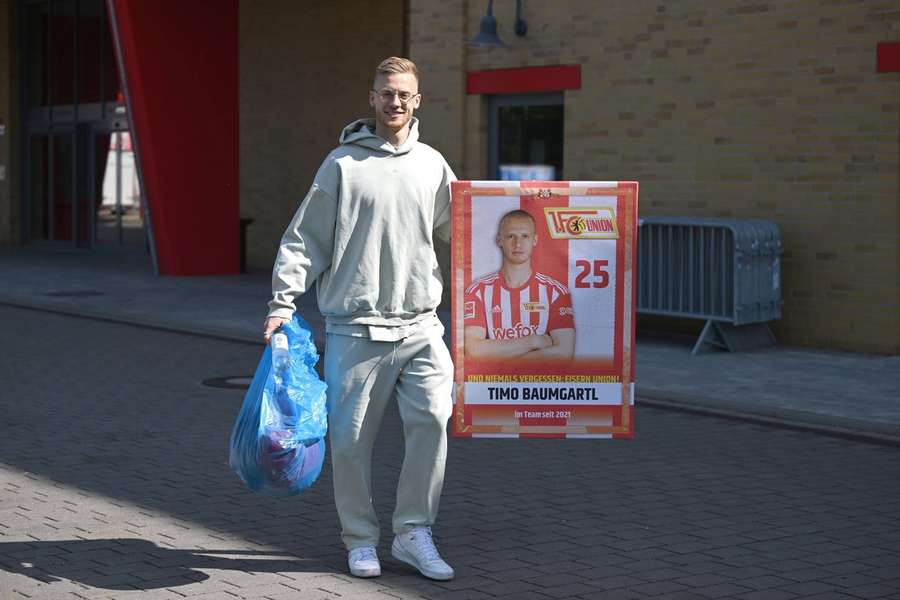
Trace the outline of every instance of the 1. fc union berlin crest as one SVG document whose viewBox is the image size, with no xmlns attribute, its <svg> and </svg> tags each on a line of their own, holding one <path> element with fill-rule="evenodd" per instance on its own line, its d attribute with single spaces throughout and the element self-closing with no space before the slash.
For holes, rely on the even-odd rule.
<svg viewBox="0 0 900 600">
<path fill-rule="evenodd" d="M 554 239 L 618 239 L 619 235 L 614 210 L 610 207 L 544 207 L 550 236 Z"/>
</svg>

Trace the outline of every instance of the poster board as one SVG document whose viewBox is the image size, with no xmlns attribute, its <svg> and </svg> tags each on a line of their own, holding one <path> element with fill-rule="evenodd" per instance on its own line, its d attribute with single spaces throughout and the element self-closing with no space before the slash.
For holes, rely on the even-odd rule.
<svg viewBox="0 0 900 600">
<path fill-rule="evenodd" d="M 570 181 L 461 181 L 452 183 L 452 348 L 455 366 L 453 433 L 457 437 L 631 438 L 634 434 L 634 345 L 638 182 Z"/>
</svg>

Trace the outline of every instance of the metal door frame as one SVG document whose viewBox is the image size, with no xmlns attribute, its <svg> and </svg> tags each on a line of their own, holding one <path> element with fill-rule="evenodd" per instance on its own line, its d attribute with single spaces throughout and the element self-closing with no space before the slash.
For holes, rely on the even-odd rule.
<svg viewBox="0 0 900 600">
<path fill-rule="evenodd" d="M 80 71 L 77 48 L 80 33 L 78 18 L 73 19 L 73 35 L 76 51 L 72 53 L 73 105 L 54 105 L 54 73 L 49 70 L 45 84 L 49 105 L 32 109 L 29 105 L 33 75 L 29 75 L 24 61 L 29 57 L 32 32 L 28 29 L 27 6 L 46 4 L 50 25 L 45 49 L 45 61 L 53 54 L 53 0 L 15 0 L 19 7 L 15 20 L 22 33 L 18 39 L 20 63 L 25 74 L 20 85 L 20 103 L 24 126 L 19 136 L 22 160 L 19 171 L 21 178 L 21 210 L 20 235 L 23 243 L 86 249 L 96 249 L 96 209 L 92 201 L 89 205 L 87 240 L 79 241 L 79 222 L 82 215 L 79 200 L 81 178 L 87 176 L 86 192 L 93 196 L 96 192 L 95 171 L 96 167 L 95 134 L 130 130 L 130 122 L 122 104 L 104 99 L 103 92 L 107 90 L 106 71 L 101 64 L 100 73 L 101 100 L 94 103 L 78 103 Z M 72 149 L 72 198 L 71 241 L 55 240 L 55 180 L 54 135 L 71 135 Z M 48 198 L 48 234 L 46 240 L 33 238 L 31 228 L 33 190 L 31 180 L 33 163 L 32 138 L 35 134 L 47 136 L 48 151 L 47 174 Z M 102 49 L 108 39 L 115 54 L 118 42 L 107 26 L 100 27 Z M 145 241 L 152 240 L 142 185 L 140 203 L 144 210 L 143 226 Z M 100 4 L 105 24 L 109 25 L 113 16 L 104 0 Z M 89 136 L 84 147 L 89 156 L 81 156 L 79 145 L 81 135 Z M 71 0 L 76 16 L 79 10 L 79 0 Z M 106 54 L 101 53 L 100 60 L 106 60 Z M 84 166 L 83 173 L 79 169 L 79 165 Z"/>
</svg>

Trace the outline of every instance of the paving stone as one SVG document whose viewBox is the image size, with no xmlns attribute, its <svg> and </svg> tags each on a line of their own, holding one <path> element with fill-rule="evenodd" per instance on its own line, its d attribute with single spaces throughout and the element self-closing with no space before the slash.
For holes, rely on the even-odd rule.
<svg viewBox="0 0 900 600">
<path fill-rule="evenodd" d="M 450 581 L 442 582 L 439 583 L 440 587 L 450 590 L 471 589 L 480 589 L 485 586 L 497 583 L 485 577 L 474 575 L 475 576 L 462 577 L 458 577 Z M 408 571 L 411 572 L 411 567 Z"/>
<path fill-rule="evenodd" d="M 726 582 L 712 585 L 695 588 L 692 591 L 708 598 L 731 598 L 750 590 L 745 587 Z"/>
<path fill-rule="evenodd" d="M 884 566 L 873 569 L 867 568 L 862 569 L 861 572 L 867 576 L 885 580 L 897 578 L 898 572 L 897 566 L 899 563 L 895 562 L 893 566 Z"/>
<path fill-rule="evenodd" d="M 737 595 L 734 597 L 740 600 L 791 600 L 799 597 L 796 593 L 795 593 L 777 589 L 771 589 L 767 590 L 758 590 Z"/>
<path fill-rule="evenodd" d="M 576 582 L 563 585 L 559 585 L 549 586 L 537 591 L 545 594 L 552 598 L 564 598 L 582 595 L 595 592 L 596 588 L 585 584 Z"/>
<path fill-rule="evenodd" d="M 760 575 L 756 576 L 738 579 L 736 583 L 742 586 L 748 587 L 757 590 L 766 590 L 792 584 L 791 580 L 772 575 Z"/>
<path fill-rule="evenodd" d="M 239 595 L 225 591 L 217 591 L 208 593 L 194 594 L 187 596 L 192 600 L 238 600 L 241 598 Z"/>
<path fill-rule="evenodd" d="M 161 590 L 144 590 L 132 592 L 118 593 L 119 597 L 115 600 L 183 600 L 183 596 L 172 591 L 163 589 Z"/>
<path fill-rule="evenodd" d="M 587 600 L 635 600 L 649 597 L 644 594 L 642 594 L 631 589 L 624 588 L 620 589 L 616 589 L 590 594 L 582 595 L 578 597 Z"/>
<path fill-rule="evenodd" d="M 858 598 L 843 592 L 828 592 L 821 594 L 816 594 L 808 596 L 803 596 L 807 600 L 858 600 Z"/>
<path fill-rule="evenodd" d="M 739 567 L 723 566 L 718 572 L 723 575 L 736 582 L 746 579 L 756 577 L 776 574 L 770 569 L 759 566 L 743 566 Z"/>
<path fill-rule="evenodd" d="M 795 593 L 801 596 L 807 596 L 815 594 L 821 594 L 827 592 L 837 591 L 836 586 L 827 584 L 820 581 L 805 581 L 789 585 L 780 588 L 782 590 Z"/>
<path fill-rule="evenodd" d="M 895 598 L 899 596 L 897 587 L 878 583 L 846 588 L 844 592 L 856 598 Z"/>
<path fill-rule="evenodd" d="M 701 574 L 691 575 L 675 579 L 676 582 L 690 588 L 696 588 L 714 585 L 717 584 L 727 582 L 729 578 L 713 573 Z"/>
<path fill-rule="evenodd" d="M 460 590 L 453 590 L 431 595 L 428 597 L 436 600 L 479 600 L 491 598 L 491 596 L 483 592 L 472 589 L 464 589 Z"/>
<path fill-rule="evenodd" d="M 686 590 L 688 586 L 671 581 L 659 581 L 633 586 L 630 588 L 637 592 L 654 596 L 656 595 L 667 596 Z"/>
<path fill-rule="evenodd" d="M 6 435 L 0 438 L 0 588 L 43 594 L 49 600 L 74 598 L 168 600 L 206 596 L 262 600 L 358 598 L 638 598 L 791 598 L 804 594 L 846 594 L 866 598 L 900 594 L 896 565 L 900 556 L 900 483 L 895 476 L 900 449 L 639 406 L 639 437 L 623 443 L 523 442 L 451 439 L 441 518 L 435 529 L 442 553 L 458 568 L 456 581 L 430 582 L 388 559 L 389 525 L 402 447 L 401 425 L 394 406 L 387 413 L 373 468 L 373 489 L 383 529 L 384 576 L 373 582 L 348 577 L 333 504 L 330 465 L 311 489 L 289 500 L 265 498 L 248 492 L 226 465 L 229 434 L 243 395 L 201 386 L 204 377 L 253 371 L 260 347 L 0 307 L 0 349 L 12 339 L 17 351 L 12 360 L 0 360 L 0 407 Z M 66 351 L 50 357 L 37 341 L 51 337 Z M 47 584 L 24 575 L 29 570 L 60 580 Z M 43 377 L 42 364 L 52 359 L 56 377 Z M 136 581 L 146 590 L 117 590 Z"/>
<path fill-rule="evenodd" d="M 504 600 L 548 600 L 553 597 L 534 591 L 514 591 L 516 592 L 499 594 L 494 597 Z"/>
<path fill-rule="evenodd" d="M 508 582 L 500 582 L 479 586 L 480 590 L 490 595 L 497 596 L 529 592 L 542 592 L 544 588 L 534 583 L 521 581 L 510 581 Z"/>
<path fill-rule="evenodd" d="M 791 572 L 804 572 L 818 569 L 814 565 L 808 562 L 794 559 L 781 560 L 763 563 L 759 566 L 763 569 L 767 569 L 781 574 Z M 824 568 L 818 572 L 828 572 Z"/>
<path fill-rule="evenodd" d="M 820 580 L 825 584 L 837 586 L 844 588 L 859 587 L 879 582 L 876 578 L 858 573 L 847 573 L 829 577 Z"/>
<path fill-rule="evenodd" d="M 643 584 L 648 582 L 632 576 L 626 575 L 619 575 L 615 576 L 588 580 L 588 585 L 600 588 L 605 590 L 609 590 L 621 588 L 627 588 L 631 589 L 635 586 Z"/>
<path fill-rule="evenodd" d="M 819 581 L 831 576 L 830 572 L 821 568 L 809 568 L 789 571 L 782 572 L 780 576 L 795 582 L 802 582 Z"/>
<path fill-rule="evenodd" d="M 14 600 L 24 600 L 26 597 L 29 600 L 84 600 L 85 596 L 76 593 L 71 591 L 66 592 L 50 591 L 42 591 L 33 595 L 25 596 L 14 591 L 12 598 Z"/>
<path fill-rule="evenodd" d="M 535 576 L 534 570 L 531 568 L 520 568 L 501 571 L 483 571 L 479 569 L 478 573 L 489 579 L 500 582 L 509 582 L 532 578 Z"/>
</svg>

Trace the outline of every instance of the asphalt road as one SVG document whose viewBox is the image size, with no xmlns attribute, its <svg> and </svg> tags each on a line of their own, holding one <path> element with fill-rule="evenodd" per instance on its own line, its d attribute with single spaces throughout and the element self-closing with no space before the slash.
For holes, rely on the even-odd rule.
<svg viewBox="0 0 900 600">
<path fill-rule="evenodd" d="M 364 581 L 348 577 L 333 506 L 329 464 L 311 490 L 291 499 L 267 499 L 249 492 L 227 466 L 228 439 L 244 393 L 201 384 L 209 378 L 248 375 L 255 369 L 260 346 L 0 306 L 0 599 L 174 599 L 507 598 L 519 600 L 557 598 L 900 598 L 900 448 L 742 422 L 638 406 L 634 441 L 453 439 L 436 541 L 459 576 L 445 583 L 427 581 L 389 558 L 389 518 L 402 451 L 401 426 L 395 410 L 388 415 L 375 456 L 374 487 L 384 532 L 381 548 L 384 576 Z"/>
</svg>

